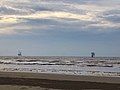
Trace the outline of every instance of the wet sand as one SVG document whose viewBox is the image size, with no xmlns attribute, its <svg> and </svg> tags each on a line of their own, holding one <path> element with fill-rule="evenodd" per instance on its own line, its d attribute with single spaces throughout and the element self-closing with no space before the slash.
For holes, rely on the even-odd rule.
<svg viewBox="0 0 120 90">
<path fill-rule="evenodd" d="M 110 77 L 88 76 L 83 76 L 67 75 L 57 74 L 53 74 L 33 73 L 17 72 L 0 72 L 0 90 L 4 90 L 4 89 L 1 88 L 5 88 L 3 87 L 7 85 L 7 87 L 15 88 L 18 87 L 18 88 L 18 89 L 14 89 L 14 90 L 19 90 L 19 89 L 19 88 L 24 87 L 27 87 L 23 89 L 20 89 L 21 90 L 26 90 L 30 87 L 32 87 L 31 90 L 32 90 L 33 87 L 33 90 L 53 90 L 51 89 L 55 90 L 58 89 L 75 90 L 93 89 L 104 90 L 120 90 L 120 77 Z M 13 89 L 8 89 L 9 90 L 13 90 Z M 7 90 L 6 88 L 5 90 L 6 90 Z"/>
<path fill-rule="evenodd" d="M 28 86 L 14 85 L 0 85 L 0 90 L 62 90 L 60 89 L 53 89 L 47 88 L 43 88 L 39 86 Z"/>
</svg>

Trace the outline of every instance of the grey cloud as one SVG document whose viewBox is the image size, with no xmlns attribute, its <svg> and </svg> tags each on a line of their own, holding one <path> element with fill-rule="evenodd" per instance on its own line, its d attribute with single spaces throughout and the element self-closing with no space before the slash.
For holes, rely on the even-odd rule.
<svg viewBox="0 0 120 90">
<path fill-rule="evenodd" d="M 14 18 L 18 20 L 19 21 L 13 24 L 6 24 L 9 26 L 5 26 L 8 27 L 11 25 L 11 29 L 17 32 L 25 32 L 30 31 L 34 32 L 35 28 L 37 30 L 54 29 L 58 28 L 64 30 L 74 30 L 72 31 L 79 30 L 85 31 L 90 30 L 97 30 L 95 31 L 104 30 L 119 30 L 118 24 L 120 23 L 120 10 L 118 10 L 118 8 L 114 7 L 116 8 L 112 7 L 117 3 L 110 4 L 108 1 L 102 0 L 99 1 L 95 0 L 59 0 L 61 1 L 55 0 L 24 0 L 23 2 L 19 0 L 1 0 L 5 3 L 4 4 L 0 4 L 0 15 L 2 16 L 1 19 L 1 21 L 3 17 L 4 19 L 4 15 L 12 15 L 16 15 L 16 16 L 11 18 L 15 19 Z M 111 26 L 112 22 L 113 24 L 118 23 L 115 25 Z M 102 7 L 102 8 L 100 11 L 98 10 Z M 41 13 L 43 16 L 40 17 Z M 111 7 L 109 8 L 105 9 L 107 8 L 105 7 Z M 44 11 L 49 11 L 47 12 L 42 12 Z M 50 12 L 51 16 L 49 16 L 49 14 Z M 24 22 L 19 22 L 21 20 Z M 10 16 L 7 18 L 12 17 Z M 6 21 L 5 19 L 4 23 Z M 107 5 L 109 6 L 104 6 Z M 54 14 L 51 13 L 53 12 Z M 36 17 L 38 18 L 33 18 Z M 83 18 L 82 16 L 83 14 Z"/>
<path fill-rule="evenodd" d="M 111 10 L 109 11 L 103 12 L 103 14 L 102 18 L 103 18 L 111 22 L 116 23 L 120 23 L 120 10 Z"/>
<path fill-rule="evenodd" d="M 86 10 L 81 9 L 77 9 L 77 8 L 71 6 L 77 6 L 73 4 L 77 4 L 72 1 L 69 1 L 69 2 L 65 0 L 57 1 L 59 0 L 48 0 L 50 1 L 46 0 L 41 0 L 43 1 L 39 0 L 41 1 L 37 0 L 39 1 L 33 0 L 26 0 L 23 2 L 16 1 L 12 0 L 12 1 L 7 0 L 5 4 L 8 6 L 18 9 L 24 10 L 30 12 L 28 13 L 33 12 L 34 13 L 38 11 L 63 11 L 77 13 L 82 14 L 86 14 Z M 13 12 L 10 8 L 11 12 L 12 14 Z M 4 7 L 4 5 L 1 6 L 5 8 L 7 7 Z M 25 1 L 29 1 L 30 2 L 25 2 Z"/>
<path fill-rule="evenodd" d="M 107 18 L 105 19 L 114 23 L 120 23 L 120 16 L 114 15 L 112 16 L 105 17 Z"/>
<path fill-rule="evenodd" d="M 11 7 L 5 6 L 0 6 L 0 14 L 3 15 L 20 15 L 18 14 L 23 15 L 30 13 L 26 10 L 19 9 Z"/>
</svg>

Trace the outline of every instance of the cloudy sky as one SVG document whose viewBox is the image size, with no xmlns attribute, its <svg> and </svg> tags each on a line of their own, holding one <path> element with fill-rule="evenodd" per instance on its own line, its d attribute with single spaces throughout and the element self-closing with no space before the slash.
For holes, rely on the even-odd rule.
<svg viewBox="0 0 120 90">
<path fill-rule="evenodd" d="M 120 56 L 120 0 L 0 0 L 0 56 L 3 55 L 16 55 L 19 48 L 22 51 L 24 55 L 45 55 L 47 56 L 51 55 L 55 56 L 58 55 L 63 56 L 63 55 L 67 56 L 71 55 L 76 56 L 89 56 L 91 51 L 95 51 L 97 56 Z"/>
</svg>

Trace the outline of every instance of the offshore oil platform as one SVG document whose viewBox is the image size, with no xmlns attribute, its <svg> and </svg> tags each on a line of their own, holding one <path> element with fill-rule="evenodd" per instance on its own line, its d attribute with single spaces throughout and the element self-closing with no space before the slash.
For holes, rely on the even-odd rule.
<svg viewBox="0 0 120 90">
<path fill-rule="evenodd" d="M 95 52 L 91 52 L 91 57 L 94 58 L 95 56 Z"/>
<path fill-rule="evenodd" d="M 22 53 L 19 49 L 18 52 L 18 56 L 22 56 Z"/>
</svg>

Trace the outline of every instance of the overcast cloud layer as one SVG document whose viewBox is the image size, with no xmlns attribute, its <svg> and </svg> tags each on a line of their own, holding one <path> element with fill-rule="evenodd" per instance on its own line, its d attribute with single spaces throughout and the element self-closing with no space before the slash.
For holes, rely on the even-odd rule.
<svg viewBox="0 0 120 90">
<path fill-rule="evenodd" d="M 120 30 L 120 0 L 0 0 L 0 35 L 5 34 L 11 34 L 30 33 L 34 33 L 34 30 L 55 30 L 59 28 L 59 30 L 79 31 L 85 31 L 106 32 Z"/>
<path fill-rule="evenodd" d="M 75 55 L 82 56 L 87 56 L 91 54 L 89 53 L 93 51 L 95 52 L 97 56 L 120 56 L 120 4 L 120 0 L 0 0 L 0 56 L 5 55 L 13 55 L 17 55 L 18 49 L 22 50 L 23 55 L 27 55 L 25 56 L 32 55 L 37 55 L 37 56 L 41 55 L 50 56 L 48 55 L 57 56 L 77 56 Z"/>
</svg>

